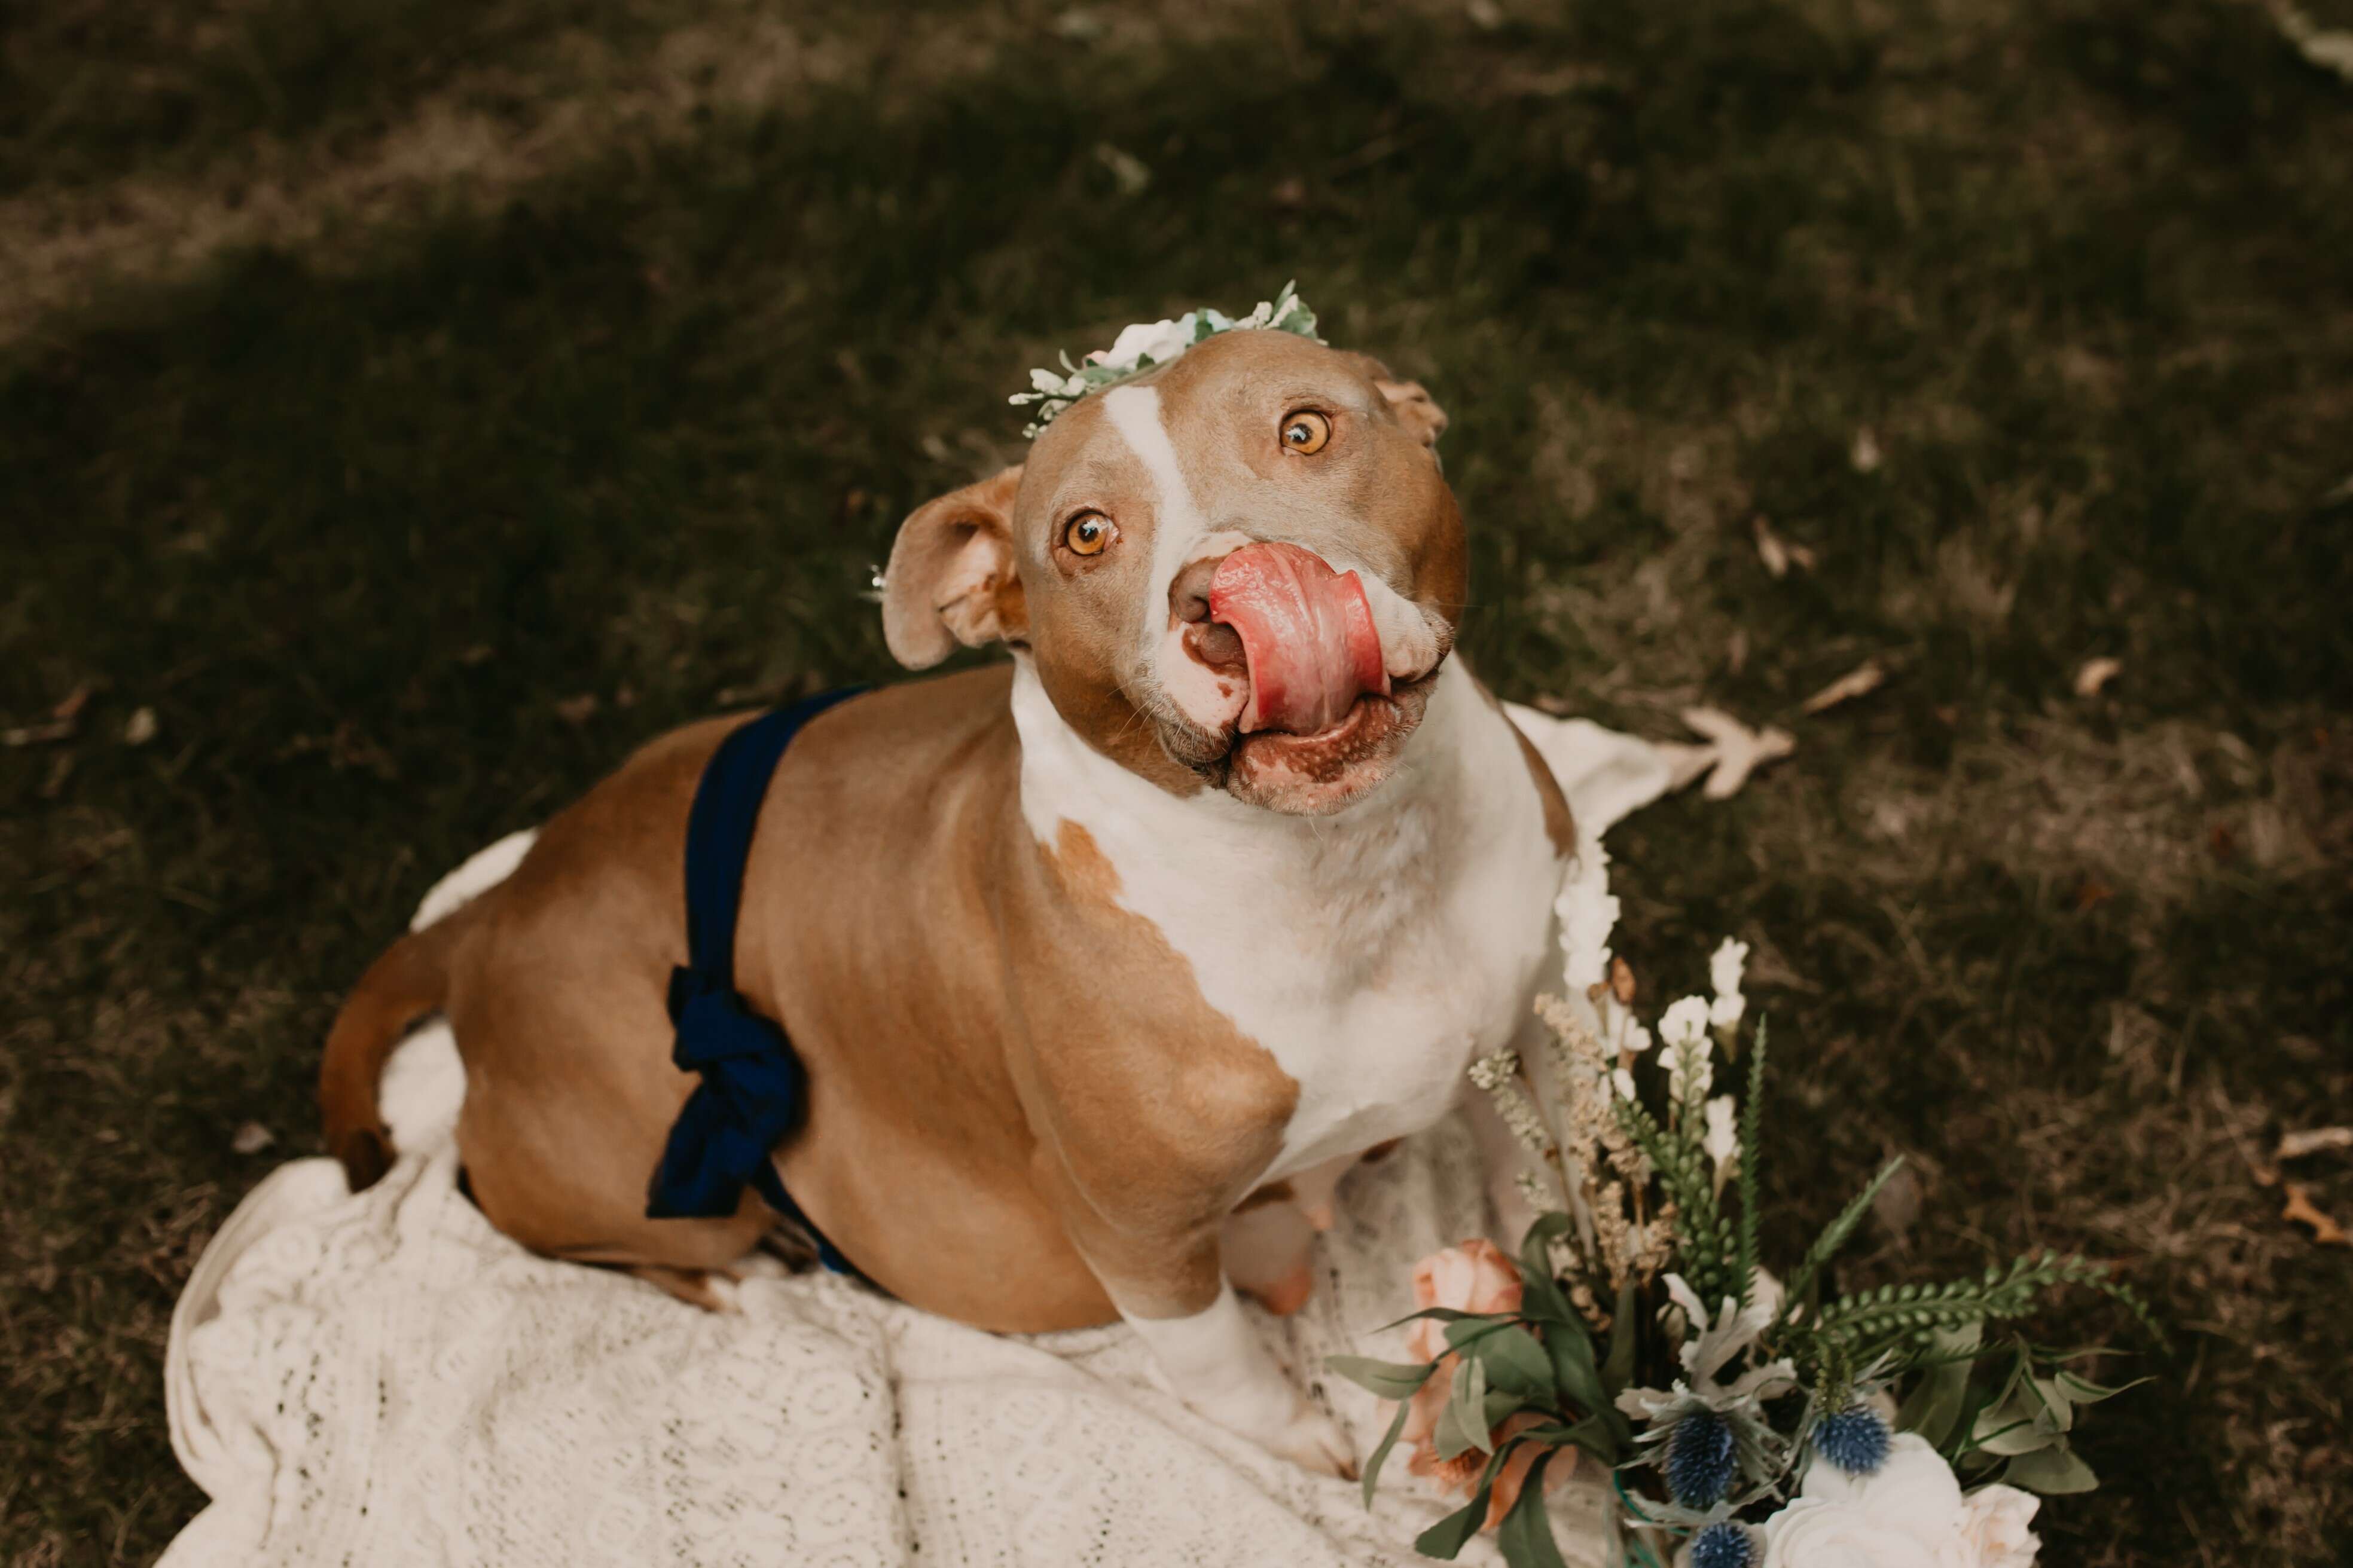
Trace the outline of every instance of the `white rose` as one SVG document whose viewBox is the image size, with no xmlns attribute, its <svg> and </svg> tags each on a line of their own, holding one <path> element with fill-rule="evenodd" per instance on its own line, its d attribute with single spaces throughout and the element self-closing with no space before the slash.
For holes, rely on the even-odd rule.
<svg viewBox="0 0 2353 1568">
<path fill-rule="evenodd" d="M 2028 1528 L 2040 1505 L 2040 1498 L 2010 1486 L 1996 1484 L 1978 1489 L 1965 1500 L 1960 1524 L 1960 1568 L 2033 1568 L 2039 1550 L 2039 1540 Z"/>
<path fill-rule="evenodd" d="M 1909 1532 L 1894 1527 L 1858 1503 L 1800 1498 L 1765 1522 L 1767 1547 L 1761 1568 L 1943 1568 L 1935 1554 Z"/>
<path fill-rule="evenodd" d="M 1190 317 L 1184 320 L 1164 320 L 1156 322 L 1132 324 L 1123 329 L 1111 347 L 1097 356 L 1102 363 L 1123 368 L 1134 365 L 1143 356 L 1149 355 L 1156 364 L 1166 363 L 1190 347 L 1192 330 Z"/>
<path fill-rule="evenodd" d="M 1868 1476 L 1854 1477 L 1819 1458 L 1809 1467 L 1800 1488 L 1800 1498 L 1857 1508 L 1883 1528 L 1909 1537 L 1937 1568 L 1974 1568 L 1961 1549 L 1963 1501 L 1958 1483 L 1942 1456 L 1917 1434 L 1896 1434 L 1882 1468 Z"/>
</svg>

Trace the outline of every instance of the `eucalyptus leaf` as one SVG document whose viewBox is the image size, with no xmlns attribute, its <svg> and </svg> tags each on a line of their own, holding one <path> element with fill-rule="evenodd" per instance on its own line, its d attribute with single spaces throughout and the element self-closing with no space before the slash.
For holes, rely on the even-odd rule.
<svg viewBox="0 0 2353 1568">
<path fill-rule="evenodd" d="M 1498 1390 L 1490 1390 L 1483 1400 L 1482 1415 L 1491 1434 L 1509 1417 L 1526 1408 L 1529 1402 L 1520 1394 Z"/>
<path fill-rule="evenodd" d="M 2089 1491 L 2098 1487 L 2097 1478 L 2089 1466 L 2062 1440 L 2048 1447 L 2012 1458 L 2003 1474 L 2004 1482 L 2043 1495 L 2060 1495 Z"/>
<path fill-rule="evenodd" d="M 2055 1433 L 2065 1433 L 2073 1428 L 2073 1406 L 2067 1395 L 2055 1380 L 2031 1376 L 2021 1382 L 2021 1388 L 2040 1408 L 2035 1418 L 2038 1426 Z"/>
<path fill-rule="evenodd" d="M 1451 1562 L 1483 1523 L 1493 1487 L 1482 1487 L 1467 1505 L 1424 1531 L 1414 1542 L 1415 1550 L 1425 1556 Z"/>
<path fill-rule="evenodd" d="M 1382 1439 L 1375 1448 L 1365 1465 L 1361 1479 L 1361 1488 L 1365 1507 L 1370 1509 L 1380 1472 L 1399 1437 L 1410 1407 L 1406 1403 L 1400 1402 Z"/>
<path fill-rule="evenodd" d="M 2076 1406 L 2096 1404 L 2153 1381 L 2147 1377 L 2137 1378 L 2124 1384 L 2112 1387 L 2100 1385 L 2069 1372 L 2061 1370 L 2053 1379 Z"/>
<path fill-rule="evenodd" d="M 1526 1276 L 1523 1282 L 1522 1316 L 1549 1325 L 1568 1323 L 1577 1321 L 1567 1296 L 1554 1279 L 1544 1276 Z"/>
<path fill-rule="evenodd" d="M 1554 1210 L 1542 1215 L 1532 1223 L 1522 1240 L 1519 1260 L 1523 1280 L 1553 1278 L 1550 1258 L 1550 1243 L 1567 1231 L 1571 1223 L 1569 1215 Z"/>
<path fill-rule="evenodd" d="M 1415 1549 L 1425 1555 L 1451 1561 L 1483 1525 L 1488 1512 L 1494 1479 L 1513 1445 L 1500 1445 L 1483 1469 L 1470 1503 L 1423 1531 L 1415 1541 Z"/>
<path fill-rule="evenodd" d="M 1380 1326 L 1376 1331 L 1385 1331 L 1414 1321 L 1427 1320 L 1451 1323 L 1474 1315 L 1459 1310 L 1433 1307 L 1417 1310 Z"/>
<path fill-rule="evenodd" d="M 1483 1418 L 1486 1389 L 1485 1371 L 1479 1362 L 1472 1361 L 1464 1370 L 1459 1371 L 1432 1436 L 1438 1458 L 1448 1461 L 1473 1449 L 1485 1450 L 1491 1441 L 1490 1427 Z"/>
<path fill-rule="evenodd" d="M 1543 1486 L 1546 1468 L 1557 1456 L 1557 1449 L 1538 1455 L 1525 1479 L 1521 1492 L 1498 1529 L 1497 1544 L 1510 1568 L 1567 1568 L 1552 1533 L 1551 1523 L 1543 1505 Z"/>
<path fill-rule="evenodd" d="M 2061 1435 L 2042 1422 L 2043 1406 L 2026 1388 L 2014 1388 L 2006 1398 L 1980 1412 L 1971 1435 L 1971 1447 L 1994 1455 L 2015 1456 L 2047 1447 L 2059 1441 Z"/>
<path fill-rule="evenodd" d="M 1326 1369 L 1386 1399 L 1406 1400 L 1423 1384 L 1436 1369 L 1436 1363 L 1402 1363 L 1354 1355 L 1335 1355 L 1325 1358 Z"/>
<path fill-rule="evenodd" d="M 1972 1363 L 1970 1357 L 1981 1342 L 1981 1324 L 1974 1323 L 1961 1329 L 1936 1331 L 1930 1355 L 1932 1362 L 1899 1411 L 1895 1424 L 1898 1430 L 1915 1432 L 1941 1452 L 1946 1451 L 1966 1401 Z"/>
<path fill-rule="evenodd" d="M 1556 1447 L 1577 1447 L 1591 1454 L 1606 1467 L 1614 1467 L 1622 1461 L 1629 1441 L 1621 1423 L 1614 1422 L 1605 1415 L 1596 1415 L 1569 1426 L 1553 1425 L 1526 1429 L 1521 1436 Z"/>
<path fill-rule="evenodd" d="M 1514 1324 L 1483 1336 L 1473 1348 L 1463 1351 L 1466 1358 L 1474 1356 L 1484 1365 L 1491 1386 L 1533 1399 L 1552 1402 L 1559 1396 L 1553 1360 L 1527 1330 Z M 1570 1337 L 1557 1329 L 1547 1338 L 1556 1342 Z"/>
<path fill-rule="evenodd" d="M 1600 1373 L 1594 1363 L 1594 1349 L 1589 1336 L 1581 1331 L 1555 1332 L 1547 1336 L 1545 1347 L 1549 1353 L 1551 1370 L 1561 1398 L 1588 1413 L 1599 1413 L 1614 1409 Z"/>
</svg>

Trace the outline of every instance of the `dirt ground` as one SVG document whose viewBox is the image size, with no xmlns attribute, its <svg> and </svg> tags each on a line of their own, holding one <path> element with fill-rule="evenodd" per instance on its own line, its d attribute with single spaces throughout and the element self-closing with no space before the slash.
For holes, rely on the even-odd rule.
<svg viewBox="0 0 2353 1568">
<path fill-rule="evenodd" d="M 317 1148 L 310 1079 L 334 1002 L 442 868 L 567 800 L 645 737 L 721 706 L 891 671 L 866 586 L 911 506 L 1017 457 L 1025 368 L 1196 302 L 1243 310 L 1294 276 L 1335 339 L 1425 380 L 1455 420 L 1444 447 L 1476 552 L 1466 655 L 1502 692 L 1667 739 L 1699 701 L 1793 732 L 1797 751 L 1723 805 L 1685 796 L 1635 818 L 1614 840 L 1629 956 L 1662 987 L 1695 986 L 1715 936 L 1745 937 L 1783 1072 L 1767 1138 L 1785 1245 L 1894 1151 L 1921 1178 L 1859 1246 L 1847 1278 L 1982 1262 L 2035 1242 L 2113 1258 L 2173 1331 L 2162 1356 L 2093 1301 L 2062 1303 L 2040 1333 L 2126 1343 L 2156 1383 L 2092 1412 L 2079 1445 L 2105 1484 L 2045 1510 L 2047 1564 L 2341 1563 L 2353 1525 L 2353 1251 L 2284 1218 L 2279 1133 L 2353 1120 L 2353 89 L 2277 5 L 2215 0 L 1732 0 L 1712 5 L 935 5 L 553 0 L 55 0 L 0 7 L 0 1561 L 35 1565 L 148 1561 L 203 1501 L 169 1455 L 158 1374 L 171 1302 L 206 1237 L 264 1171 Z M 2353 1152 L 2286 1165 L 2320 1213 L 2353 1228 Z M 1814 712 L 1807 699 L 1868 665 L 1878 687 Z M 2353 26 L 2353 5 L 2306 5 L 2303 29 Z"/>
</svg>

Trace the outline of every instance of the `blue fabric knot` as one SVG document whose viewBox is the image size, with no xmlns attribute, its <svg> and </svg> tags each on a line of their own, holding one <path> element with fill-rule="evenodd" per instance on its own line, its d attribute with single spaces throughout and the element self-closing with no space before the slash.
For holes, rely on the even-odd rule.
<svg viewBox="0 0 2353 1568">
<path fill-rule="evenodd" d="M 781 1027 L 749 1011 L 732 986 L 693 967 L 674 968 L 669 992 L 669 1010 L 677 1028 L 672 1059 L 681 1069 L 702 1076 L 674 1124 L 650 1188 L 649 1217 L 717 1217 L 734 1214 L 744 1187 L 768 1168 L 772 1151 L 799 1127 L 806 1111 L 806 1072 Z"/>
<path fill-rule="evenodd" d="M 807 1232 L 827 1268 L 856 1275 L 860 1272 L 825 1238 L 786 1191 L 772 1158 L 777 1145 L 801 1127 L 807 1113 L 807 1073 L 781 1025 L 750 1011 L 733 985 L 733 954 L 744 879 L 759 816 L 776 766 L 797 729 L 826 708 L 857 693 L 853 689 L 816 696 L 740 726 L 720 743 L 699 783 L 688 822 L 685 870 L 689 963 L 672 970 L 667 1005 L 676 1029 L 673 1061 L 700 1079 L 675 1121 L 649 1184 L 646 1214 L 651 1218 L 724 1217 L 735 1214 L 747 1185 L 773 1209 Z"/>
</svg>

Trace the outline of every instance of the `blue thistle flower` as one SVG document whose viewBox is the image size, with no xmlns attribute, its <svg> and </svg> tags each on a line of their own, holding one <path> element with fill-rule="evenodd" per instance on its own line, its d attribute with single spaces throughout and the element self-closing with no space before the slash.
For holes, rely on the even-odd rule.
<svg viewBox="0 0 2353 1568">
<path fill-rule="evenodd" d="M 1734 1476 L 1736 1445 L 1731 1426 L 1720 1414 L 1702 1407 L 1678 1420 L 1668 1439 L 1665 1473 L 1674 1501 L 1691 1509 L 1710 1509 L 1727 1494 Z"/>
<path fill-rule="evenodd" d="M 1859 1403 L 1843 1411 L 1819 1420 L 1813 1430 L 1813 1444 L 1817 1452 L 1832 1466 L 1851 1476 L 1866 1476 L 1876 1472 L 1886 1460 L 1891 1440 L 1888 1426 L 1875 1411 Z"/>
<path fill-rule="evenodd" d="M 1703 1529 L 1693 1540 L 1688 1557 L 1689 1568 L 1750 1568 L 1755 1561 L 1754 1541 L 1748 1531 L 1738 1523 L 1720 1521 Z"/>
</svg>

